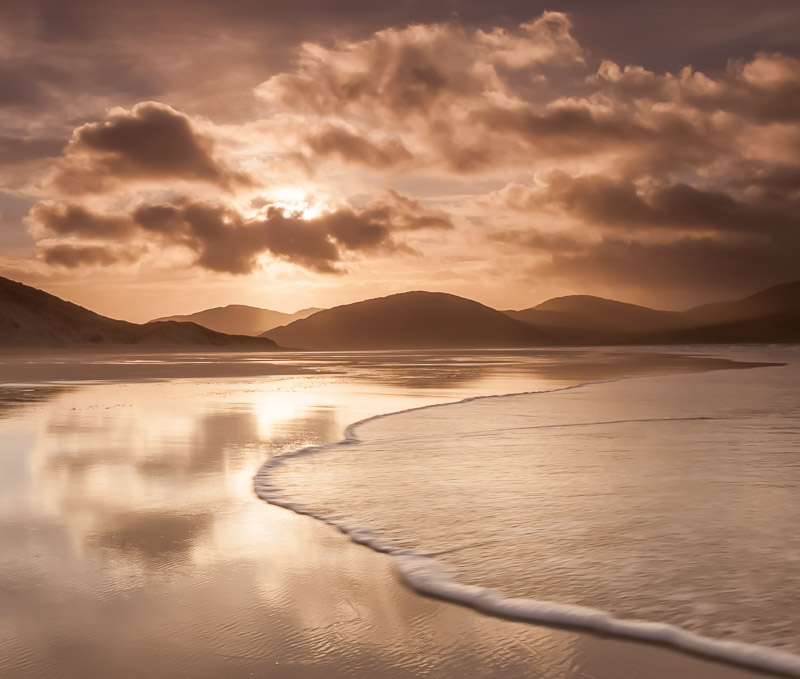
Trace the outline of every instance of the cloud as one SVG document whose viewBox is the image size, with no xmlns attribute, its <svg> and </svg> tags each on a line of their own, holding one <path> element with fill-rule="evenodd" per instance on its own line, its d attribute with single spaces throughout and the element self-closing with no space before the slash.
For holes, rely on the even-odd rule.
<svg viewBox="0 0 800 679">
<path fill-rule="evenodd" d="M 546 208 L 558 229 L 547 231 L 537 227 L 510 229 L 493 234 L 492 239 L 529 251 L 537 260 L 537 274 L 579 289 L 648 290 L 663 290 L 665 299 L 695 300 L 698 290 L 720 294 L 740 294 L 797 277 L 796 253 L 800 250 L 800 198 L 757 194 L 748 199 L 678 183 L 643 190 L 630 182 L 595 176 L 574 178 L 563 174 L 551 178 L 550 183 L 536 188 L 511 186 L 496 194 L 495 199 L 518 211 L 529 215 Z"/>
<path fill-rule="evenodd" d="M 63 193 L 75 195 L 113 191 L 118 184 L 128 181 L 146 181 L 167 180 L 206 183 L 230 190 L 234 185 L 250 183 L 248 178 L 223 166 L 214 156 L 213 141 L 197 131 L 188 117 L 166 105 L 154 102 L 143 102 L 130 109 L 113 109 L 103 122 L 85 124 L 77 128 L 53 179 L 53 185 Z"/>
<path fill-rule="evenodd" d="M 388 115 L 394 120 L 426 115 L 439 106 L 449 107 L 457 100 L 478 96 L 486 92 L 503 92 L 504 85 L 496 70 L 502 68 L 515 70 L 547 63 L 581 60 L 581 50 L 570 34 L 571 24 L 565 14 L 547 11 L 538 19 L 521 25 L 515 32 L 498 29 L 487 32 L 480 30 L 470 32 L 455 24 L 416 24 L 403 29 L 391 28 L 376 32 L 371 38 L 360 41 L 341 41 L 333 49 L 309 42 L 302 46 L 295 70 L 275 75 L 257 88 L 258 94 L 272 105 L 298 111 L 304 110 L 320 114 L 339 114 L 374 119 Z"/>
<path fill-rule="evenodd" d="M 521 103 L 512 80 L 527 82 L 531 75 L 555 66 L 582 63 L 583 52 L 571 34 L 571 23 L 565 14 L 549 12 L 514 29 L 467 30 L 459 24 L 416 24 L 402 29 L 388 28 L 360 41 L 339 41 L 333 48 L 314 43 L 303 44 L 294 70 L 276 74 L 256 89 L 271 113 L 291 116 L 297 128 L 313 127 L 304 140 L 313 155 L 337 155 L 340 159 L 374 168 L 398 167 L 405 171 L 422 166 L 445 166 L 454 172 L 474 172 L 498 160 L 510 146 L 507 140 L 493 153 L 498 135 L 488 134 L 492 121 L 482 124 L 478 117 L 482 112 Z"/>
<path fill-rule="evenodd" d="M 432 168 L 455 174 L 489 174 L 519 168 L 537 169 L 552 163 L 588 162 L 626 167 L 626 171 L 677 172 L 713 163 L 730 150 L 730 139 L 746 132 L 747 125 L 772 120 L 763 110 L 767 97 L 790 101 L 798 84 L 792 59 L 763 55 L 731 66 L 727 75 L 716 80 L 691 69 L 658 75 L 639 66 L 621 67 L 608 60 L 588 79 L 584 70 L 584 52 L 572 34 L 572 24 L 564 14 L 549 12 L 516 28 L 468 31 L 456 24 L 431 24 L 379 31 L 366 40 L 338 42 L 332 47 L 310 42 L 302 45 L 295 68 L 273 76 L 255 90 L 266 104 L 268 114 L 298 130 L 311 129 L 300 140 L 308 150 L 308 162 L 333 157 L 348 163 L 403 172 Z M 749 108 L 749 119 L 733 119 Z M 714 117 L 718 110 L 731 115 Z"/>
<path fill-rule="evenodd" d="M 572 34 L 573 24 L 566 14 L 561 12 L 545 11 L 535 20 L 522 23 L 517 31 L 508 31 L 501 28 L 495 28 L 490 31 L 477 31 L 475 39 L 478 44 L 488 47 L 491 52 L 487 60 L 512 69 L 522 69 L 535 64 L 555 62 L 565 64 L 584 62 L 584 50 Z"/>
<path fill-rule="evenodd" d="M 762 121 L 774 121 L 783 122 L 800 120 L 800 60 L 788 55 L 760 52 L 751 59 L 730 59 L 726 73 L 715 79 L 688 66 L 676 74 L 668 73 L 660 75 L 636 65 L 621 66 L 611 61 L 604 61 L 590 81 L 606 91 L 629 98 L 658 100 L 691 106 L 705 111 L 722 110 Z"/>
<path fill-rule="evenodd" d="M 196 78 L 210 99 L 184 98 L 173 89 L 163 100 L 182 108 L 124 98 L 104 116 L 87 118 L 78 110 L 71 141 L 46 177 L 30 183 L 30 195 L 39 200 L 28 221 L 43 247 L 130 247 L 138 253 L 133 261 L 156 265 L 156 252 L 213 272 L 246 274 L 275 259 L 327 274 L 352 270 L 351 260 L 395 256 L 398 271 L 412 247 L 429 259 L 404 275 L 417 279 L 424 268 L 510 256 L 525 270 L 589 281 L 580 271 L 593 271 L 599 280 L 624 282 L 640 261 L 651 263 L 652 275 L 641 269 L 643 280 L 658 281 L 656 272 L 698 265 L 704 252 L 712 266 L 684 274 L 699 286 L 732 285 L 730 273 L 748 248 L 760 254 L 742 269 L 753 282 L 758 268 L 768 277 L 769 252 L 776 257 L 775 271 L 784 271 L 782 251 L 795 247 L 800 203 L 800 62 L 795 54 L 778 54 L 771 43 L 755 50 L 725 52 L 725 58 L 686 68 L 673 60 L 665 71 L 652 60 L 627 62 L 578 38 L 602 33 L 586 17 L 609 22 L 597 4 L 579 1 L 572 15 L 549 11 L 532 20 L 510 11 L 501 22 L 475 24 L 419 4 L 418 16 L 430 22 L 359 23 L 356 4 L 345 3 L 355 29 L 322 35 L 310 27 L 292 62 L 251 64 L 236 98 L 222 96 L 233 87 L 226 79 Z M 37 130 L 22 124 L 7 133 L 16 162 L 53 150 L 33 147 Z M 58 45 L 80 45 L 78 25 L 49 23 Z M 99 34 L 91 14 L 62 10 L 85 27 L 84 41 Z M 98 14 L 100 23 L 134 16 L 111 2 Z M 133 67 L 123 72 L 132 97 L 157 82 L 136 82 Z M 504 281 L 520 275 L 504 261 L 491 265 Z M 493 11 L 464 2 L 458 8 L 492 20 Z M 404 8 L 369 6 L 362 12 L 383 17 Z M 69 80 L 84 61 L 77 57 L 61 69 Z M 260 20 L 272 10 L 248 5 L 247 13 Z M 42 91 L 49 97 L 62 85 L 41 79 Z M 774 27 L 790 13 L 764 13 Z M 697 40 L 702 17 L 686 29 Z M 230 8 L 207 7 L 216 16 L 226 16 Z M 644 9 L 615 5 L 641 17 Z M 625 255 L 637 260 L 620 271 Z M 243 38 L 237 50 L 256 45 Z M 177 43 L 162 50 L 183 50 Z"/>
<path fill-rule="evenodd" d="M 683 183 L 663 184 L 643 189 L 630 180 L 594 175 L 574 177 L 557 171 L 547 178 L 547 183 L 534 188 L 517 185 L 507 186 L 497 194 L 499 200 L 512 209 L 523 211 L 555 209 L 590 226 L 613 232 L 666 230 L 674 232 L 711 232 L 721 234 L 749 233 L 765 237 L 773 237 L 779 234 L 800 229 L 800 198 L 774 195 L 754 196 L 749 199 L 737 198 L 721 190 L 700 188 Z"/>
<path fill-rule="evenodd" d="M 413 156 L 399 139 L 393 138 L 381 142 L 377 142 L 339 125 L 330 125 L 320 132 L 307 136 L 306 141 L 313 156 L 322 157 L 335 156 L 342 160 L 359 164 L 378 169 L 387 168 L 411 161 Z"/>
<path fill-rule="evenodd" d="M 29 214 L 30 229 L 44 239 L 53 235 L 81 240 L 80 246 L 66 242 L 54 246 L 45 240 L 44 259 L 49 263 L 72 267 L 81 263 L 106 266 L 135 259 L 135 254 L 128 260 L 112 253 L 107 244 L 120 242 L 132 244 L 134 252 L 145 253 L 147 244 L 186 249 L 194 255 L 195 264 L 207 270 L 235 274 L 248 274 L 256 268 L 263 254 L 323 273 L 342 273 L 344 261 L 359 252 L 410 250 L 395 238 L 400 233 L 423 229 L 449 229 L 453 226 L 445 214 L 427 209 L 419 203 L 390 191 L 384 200 L 374 202 L 361 208 L 346 205 L 309 219 L 290 213 L 271 204 L 265 205 L 256 215 L 246 216 L 233 207 L 185 198 L 168 204 L 141 204 L 129 213 L 99 214 L 81 205 L 38 203 Z M 96 242 L 90 246 L 83 243 L 88 238 Z"/>
<path fill-rule="evenodd" d="M 49 232 L 63 236 L 76 236 L 88 238 L 112 239 L 130 236 L 134 233 L 134 226 L 128 218 L 121 216 L 107 216 L 96 214 L 84 207 L 77 205 L 67 205 L 43 201 L 34 205 L 29 214 L 29 223 L 37 226 L 45 232 Z"/>
<path fill-rule="evenodd" d="M 131 262 L 133 257 L 130 252 L 123 249 L 97 245 L 83 245 L 61 244 L 59 245 L 45 245 L 40 248 L 40 255 L 47 264 L 59 266 L 70 269 L 83 268 L 87 266 L 109 266 L 123 262 Z"/>
</svg>

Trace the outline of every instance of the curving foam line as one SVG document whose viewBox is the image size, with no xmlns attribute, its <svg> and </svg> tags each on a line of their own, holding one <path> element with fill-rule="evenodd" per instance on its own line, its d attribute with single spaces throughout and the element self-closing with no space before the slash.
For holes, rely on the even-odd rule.
<svg viewBox="0 0 800 679">
<path fill-rule="evenodd" d="M 271 472 L 293 458 L 321 454 L 361 442 L 355 431 L 366 423 L 400 414 L 480 400 L 565 391 L 596 384 L 606 384 L 634 378 L 619 378 L 611 380 L 583 383 L 555 389 L 495 395 L 469 397 L 458 401 L 420 406 L 369 417 L 349 425 L 345 430 L 345 439 L 335 443 L 308 447 L 268 459 L 254 477 L 254 489 L 259 498 L 269 503 L 319 520 L 336 528 L 353 542 L 392 556 L 392 565 L 403 581 L 412 589 L 421 594 L 466 606 L 484 614 L 527 622 L 580 628 L 641 641 L 663 644 L 685 651 L 729 663 L 741 665 L 783 675 L 800 678 L 800 655 L 754 644 L 706 637 L 673 625 L 652 621 L 617 618 L 605 611 L 584 606 L 533 599 L 504 597 L 498 590 L 457 582 L 457 574 L 447 565 L 436 560 L 434 554 L 399 547 L 393 540 L 380 537 L 373 528 L 348 523 L 336 515 L 320 512 L 286 498 L 283 491 L 270 480 Z"/>
</svg>

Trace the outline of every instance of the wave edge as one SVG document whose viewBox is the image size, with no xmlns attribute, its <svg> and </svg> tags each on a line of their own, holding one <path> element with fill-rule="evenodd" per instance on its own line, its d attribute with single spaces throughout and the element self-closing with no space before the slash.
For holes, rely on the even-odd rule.
<svg viewBox="0 0 800 679">
<path fill-rule="evenodd" d="M 498 590 L 457 582 L 457 572 L 431 554 L 401 547 L 391 539 L 383 538 L 371 527 L 347 523 L 336 515 L 320 512 L 286 498 L 281 488 L 271 482 L 270 473 L 293 458 L 325 453 L 362 442 L 355 433 L 362 426 L 370 422 L 403 414 L 483 400 L 561 392 L 595 385 L 613 383 L 637 377 L 623 377 L 609 380 L 586 382 L 553 389 L 468 397 L 460 400 L 414 407 L 364 418 L 347 426 L 342 441 L 303 448 L 271 458 L 264 463 L 254 477 L 254 491 L 258 497 L 268 503 L 321 521 L 337 529 L 354 543 L 391 556 L 393 567 L 403 582 L 417 593 L 470 608 L 478 612 L 496 617 L 531 623 L 575 628 L 633 640 L 658 644 L 719 661 L 785 676 L 800 678 L 800 655 L 766 646 L 703 636 L 677 626 L 655 621 L 618 618 L 606 611 L 584 606 L 530 598 L 505 597 Z"/>
</svg>

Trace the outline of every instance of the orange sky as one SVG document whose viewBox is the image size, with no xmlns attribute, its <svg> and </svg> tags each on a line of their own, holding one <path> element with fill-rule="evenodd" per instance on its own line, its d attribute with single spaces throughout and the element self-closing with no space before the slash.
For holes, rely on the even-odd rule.
<svg viewBox="0 0 800 679">
<path fill-rule="evenodd" d="M 342 303 L 412 289 L 449 291 L 501 308 L 523 308 L 560 294 L 591 293 L 671 309 L 738 295 L 797 277 L 800 226 L 800 64 L 795 53 L 800 11 L 795 3 L 767 3 L 709 2 L 702 17 L 682 2 L 657 20 L 634 3 L 612 2 L 606 7 L 628 8 L 626 37 L 620 36 L 619 18 L 586 2 L 563 3 L 570 12 L 542 12 L 533 2 L 523 17 L 516 5 L 455 3 L 443 16 L 421 3 L 381 14 L 346 1 L 336 13 L 323 3 L 308 2 L 304 17 L 242 2 L 143 3 L 134 17 L 122 2 L 70 7 L 37 0 L 24 7 L 1 9 L 0 105 L 0 274 L 32 284 L 113 317 L 140 321 L 236 302 L 286 311 Z"/>
</svg>

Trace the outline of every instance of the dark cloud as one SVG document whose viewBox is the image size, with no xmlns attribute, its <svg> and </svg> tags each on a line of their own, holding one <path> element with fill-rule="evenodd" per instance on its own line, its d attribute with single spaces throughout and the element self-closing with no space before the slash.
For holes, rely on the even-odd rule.
<svg viewBox="0 0 800 679">
<path fill-rule="evenodd" d="M 249 184 L 248 177 L 224 168 L 213 156 L 213 142 L 194 129 L 188 117 L 165 105 L 153 102 L 137 104 L 132 110 L 113 111 L 104 122 L 85 124 L 76 130 L 54 179 L 54 185 L 60 190 L 70 194 L 97 193 L 112 189 L 122 180 L 161 180 L 166 179 L 209 183 L 228 190 L 235 184 Z"/>
<path fill-rule="evenodd" d="M 413 156 L 400 140 L 396 139 L 380 142 L 376 142 L 340 126 L 333 125 L 320 132 L 308 136 L 306 140 L 312 153 L 317 156 L 336 156 L 345 161 L 352 162 L 379 169 L 395 166 L 412 160 Z"/>
<path fill-rule="evenodd" d="M 402 195 L 389 189 L 386 200 L 376 201 L 363 210 L 361 214 L 368 219 L 381 223 L 390 224 L 394 230 L 403 231 L 412 231 L 420 229 L 452 229 L 453 225 L 449 216 L 444 212 L 427 208 L 420 202 Z"/>
<path fill-rule="evenodd" d="M 210 270 L 238 274 L 248 273 L 254 269 L 259 255 L 269 253 L 281 258 L 321 272 L 333 273 L 341 257 L 340 249 L 330 233 L 317 221 L 305 221 L 296 216 L 287 216 L 275 207 L 268 207 L 263 218 L 247 220 L 234 210 L 220 206 L 190 202 L 179 206 L 146 206 L 138 208 L 133 215 L 133 220 L 150 234 L 158 236 L 166 242 L 185 246 L 197 254 L 197 265 Z"/>
<path fill-rule="evenodd" d="M 109 247 L 108 243 L 131 242 L 136 252 L 138 244 L 152 242 L 164 246 L 182 246 L 195 254 L 197 266 L 214 271 L 244 275 L 254 269 L 260 256 L 266 254 L 322 273 L 341 273 L 344 259 L 351 254 L 368 251 L 410 250 L 394 239 L 397 234 L 418 229 L 452 229 L 449 219 L 441 213 L 427 210 L 419 203 L 390 192 L 387 199 L 361 208 L 343 207 L 307 220 L 268 204 L 256 217 L 247 218 L 234 208 L 187 199 L 172 204 L 141 205 L 130 214 L 100 215 L 78 205 L 37 204 L 30 213 L 31 228 L 59 235 L 103 241 L 102 245 L 45 245 L 44 259 L 49 263 L 72 267 L 82 264 L 108 265 L 127 260 Z"/>
<path fill-rule="evenodd" d="M 784 232 L 800 231 L 800 199 L 772 195 L 751 200 L 736 198 L 720 190 L 706 190 L 682 183 L 659 186 L 647 192 L 641 192 L 633 182 L 600 176 L 586 176 L 574 178 L 561 173 L 551 177 L 549 185 L 534 200 L 541 206 L 558 206 L 571 216 L 577 217 L 587 224 L 618 232 L 629 230 L 658 228 L 679 231 L 730 233 L 747 232 L 765 237 L 771 237 Z"/>
<path fill-rule="evenodd" d="M 609 116 L 602 117 L 593 113 L 587 106 L 569 105 L 541 112 L 525 107 L 514 108 L 493 108 L 479 112 L 475 117 L 490 129 L 504 133 L 515 133 L 540 146 L 550 146 L 551 152 L 564 155 L 571 155 L 589 153 L 622 143 L 641 143 L 648 140 L 649 134 L 648 130 L 628 119 Z"/>
<path fill-rule="evenodd" d="M 32 222 L 55 234 L 66 236 L 76 236 L 88 238 L 111 239 L 120 238 L 132 235 L 135 229 L 134 225 L 127 217 L 98 215 L 79 205 L 69 205 L 41 202 L 33 206 L 30 212 L 30 218 Z"/>
<path fill-rule="evenodd" d="M 482 161 L 481 165 L 463 162 L 464 147 L 456 147 L 456 159 L 449 158 L 451 167 L 467 171 L 495 166 L 504 159 L 520 164 L 520 155 L 533 153 L 550 157 L 575 157 L 588 156 L 608 151 L 618 151 L 621 146 L 642 145 L 652 140 L 653 133 L 625 116 L 599 116 L 585 106 L 565 106 L 552 110 L 538 111 L 526 105 L 513 108 L 493 107 L 476 112 L 472 118 L 498 143 L 485 142 L 478 158 Z M 444 138 L 451 138 L 449 133 Z"/>
<path fill-rule="evenodd" d="M 769 196 L 778 197 L 800 191 L 800 164 L 776 163 L 771 164 L 755 163 L 741 163 L 739 167 L 733 169 L 731 180 L 742 187 L 756 187 L 763 190 Z"/>
<path fill-rule="evenodd" d="M 556 163 L 572 159 L 613 158 L 619 172 L 661 174 L 676 172 L 709 164 L 731 151 L 730 139 L 708 119 L 695 116 L 692 112 L 657 108 L 650 103 L 639 108 L 603 95 L 599 100 L 557 101 L 543 108 L 520 103 L 512 107 L 487 107 L 473 112 L 470 122 L 478 126 L 472 137 L 478 140 L 479 162 L 463 167 L 458 159 L 470 145 L 455 146 L 456 160 L 450 162 L 454 169 L 468 171 L 490 169 L 504 164 L 518 166 L 550 160 Z M 444 146 L 442 151 L 448 156 L 452 147 Z M 448 131 L 442 137 L 450 140 L 453 135 Z"/>
<path fill-rule="evenodd" d="M 421 228 L 452 228 L 450 221 L 441 214 L 424 210 L 418 203 L 393 195 L 391 201 L 361 209 L 343 208 L 309 219 L 287 213 L 273 206 L 262 209 L 263 216 L 246 220 L 237 212 L 223 207 L 192 203 L 178 207 L 166 206 L 151 206 L 139 208 L 133 215 L 134 221 L 147 231 L 165 237 L 170 241 L 187 246 L 198 254 L 197 264 L 207 269 L 232 273 L 247 273 L 253 270 L 259 255 L 269 253 L 278 258 L 326 273 L 341 271 L 340 263 L 345 253 L 374 250 L 396 250 L 398 245 L 393 238 L 394 233 Z"/>
<path fill-rule="evenodd" d="M 43 259 L 47 264 L 73 269 L 88 266 L 109 266 L 123 262 L 130 262 L 132 258 L 131 253 L 115 248 L 97 245 L 81 245 L 64 244 L 60 245 L 45 245 L 40 248 L 40 252 Z"/>
</svg>

